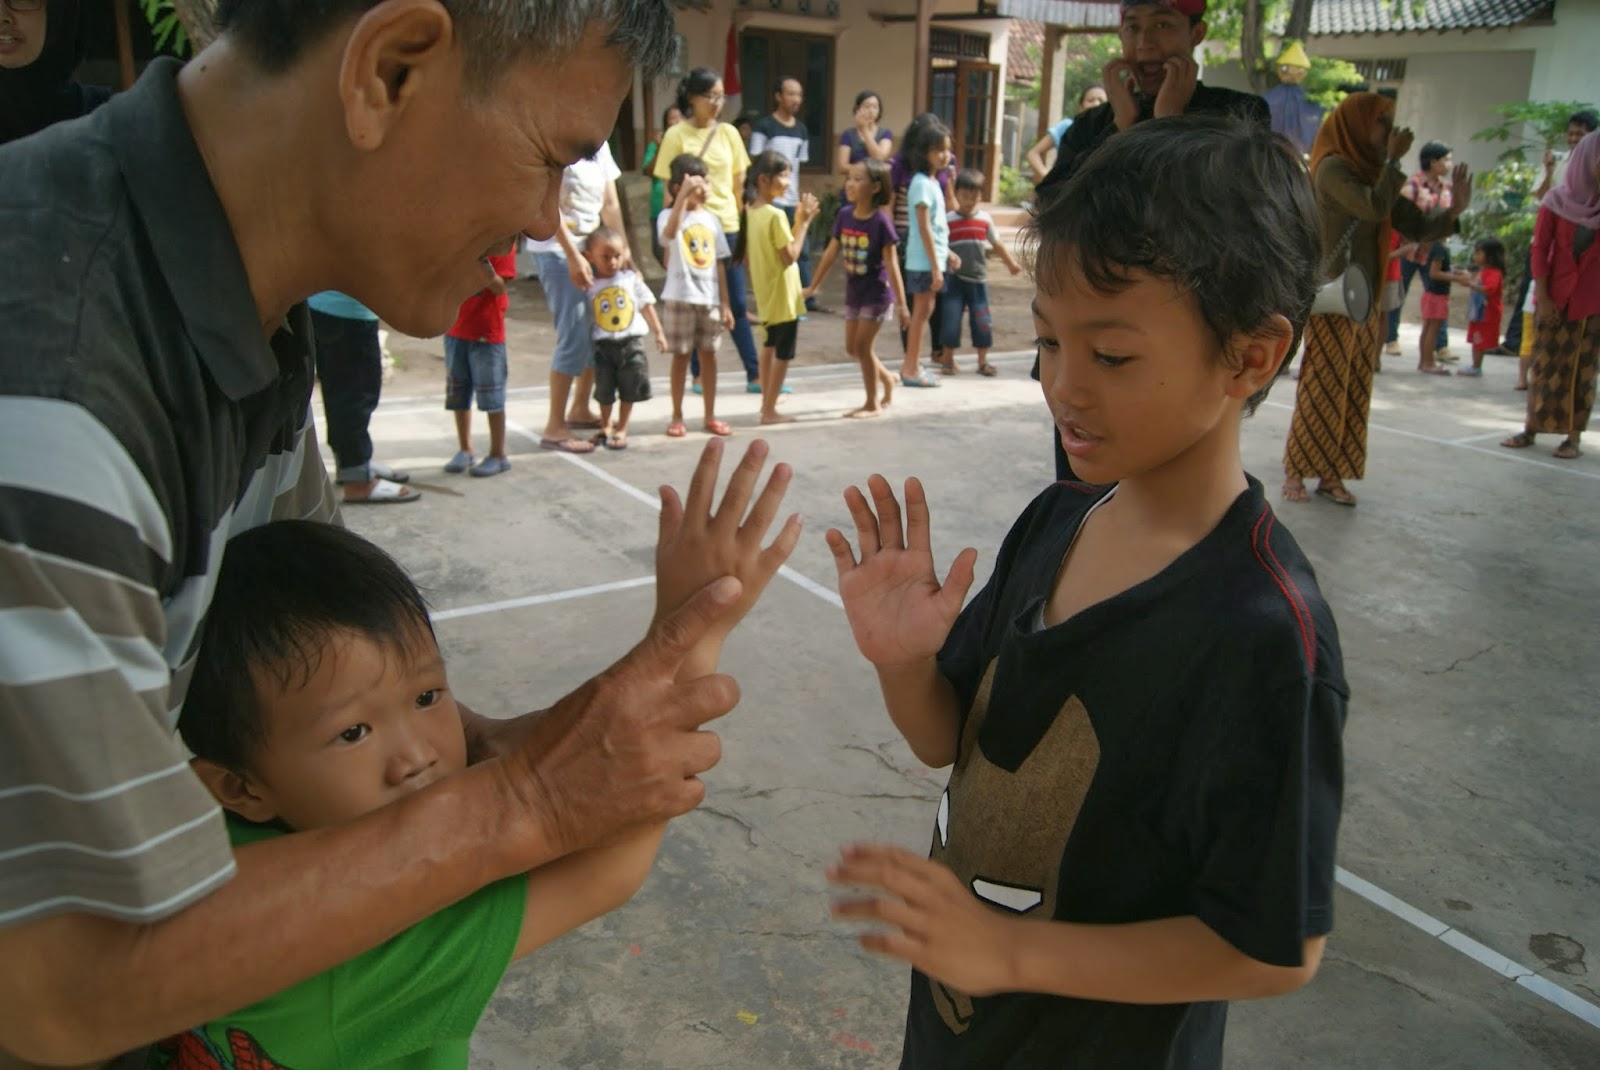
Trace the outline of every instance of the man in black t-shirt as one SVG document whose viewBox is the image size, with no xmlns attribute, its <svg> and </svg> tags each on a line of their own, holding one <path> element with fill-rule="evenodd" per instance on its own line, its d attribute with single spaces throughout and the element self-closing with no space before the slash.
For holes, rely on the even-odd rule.
<svg viewBox="0 0 1600 1070">
<path fill-rule="evenodd" d="M 1041 203 L 1046 203 L 1097 148 L 1119 132 L 1147 119 L 1186 114 L 1230 114 L 1256 122 L 1270 130 L 1271 114 L 1264 98 L 1251 94 L 1208 86 L 1199 81 L 1193 53 L 1206 36 L 1206 0 L 1123 0 L 1119 31 L 1123 55 L 1107 64 L 1103 72 L 1108 101 L 1076 118 L 1061 140 L 1053 167 L 1036 189 Z M 1057 434 L 1054 441 L 1057 479 L 1077 478 Z M 1038 378 L 1037 362 L 1032 374 Z"/>
<path fill-rule="evenodd" d="M 829 879 L 869 893 L 834 905 L 835 916 L 886 924 L 860 943 L 914 966 L 901 1070 L 1220 1068 L 1228 1000 L 1293 992 L 1313 977 L 1330 933 L 1347 693 L 1336 627 L 1309 564 L 1240 462 L 1240 422 L 1269 391 L 1320 282 L 1315 205 L 1302 167 L 1262 125 L 1189 116 L 1116 137 L 1039 217 L 1034 312 L 1050 414 L 1089 482 L 1052 485 L 1019 518 L 999 551 L 991 580 L 963 611 L 977 553 L 962 550 L 941 586 L 933 570 L 927 500 L 915 479 L 906 484 L 905 513 L 881 475 L 846 493 L 862 556 L 836 531 L 828 532 L 843 603 L 860 651 L 875 666 L 889 716 L 924 765 L 953 768 L 934 821 L 929 858 L 880 844 L 848 847 Z M 1193 203 L 1205 204 L 1208 226 L 1195 226 Z"/>
<path fill-rule="evenodd" d="M 792 228 L 801 187 L 800 178 L 801 166 L 809 161 L 809 130 L 799 116 L 804 100 L 803 86 L 796 78 L 786 76 L 780 78 L 773 89 L 774 111 L 761 117 L 753 124 L 749 142 L 749 151 L 752 158 L 764 151 L 775 151 L 788 161 L 792 174 L 792 180 L 785 194 L 772 202 L 784 211 Z M 809 244 L 809 240 L 803 241 L 797 262 L 803 287 L 810 286 L 812 271 Z M 806 304 L 808 311 L 816 311 L 817 303 L 813 297 Z"/>
</svg>

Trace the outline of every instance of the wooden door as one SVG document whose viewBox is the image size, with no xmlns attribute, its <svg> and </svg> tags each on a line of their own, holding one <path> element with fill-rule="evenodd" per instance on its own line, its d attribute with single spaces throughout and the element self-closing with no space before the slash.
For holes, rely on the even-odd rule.
<svg viewBox="0 0 1600 1070">
<path fill-rule="evenodd" d="M 935 59 L 930 79 L 930 110 L 941 117 L 952 130 L 952 144 L 956 167 L 975 169 L 985 176 L 986 194 L 992 197 L 996 175 L 995 141 L 1000 101 L 999 66 L 991 63 L 965 60 Z"/>
</svg>

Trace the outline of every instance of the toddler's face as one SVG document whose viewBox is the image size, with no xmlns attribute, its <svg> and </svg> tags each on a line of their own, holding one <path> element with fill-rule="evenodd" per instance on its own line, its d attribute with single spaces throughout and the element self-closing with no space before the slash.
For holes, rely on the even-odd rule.
<svg viewBox="0 0 1600 1070">
<path fill-rule="evenodd" d="M 255 821 L 276 818 L 297 831 L 346 823 L 466 768 L 466 744 L 458 707 L 448 687 L 444 663 L 433 638 L 422 631 L 402 650 L 390 649 L 354 632 L 338 632 L 325 644 L 321 658 L 308 678 L 291 671 L 286 680 L 271 671 L 252 669 L 264 736 L 247 779 L 268 814 L 244 814 Z"/>
<path fill-rule="evenodd" d="M 980 190 L 959 189 L 954 193 L 960 212 L 965 215 L 971 215 L 977 210 L 980 199 Z"/>
<path fill-rule="evenodd" d="M 609 278 L 617 274 L 621 268 L 626 255 L 620 239 L 614 239 L 596 240 L 589 243 L 585 250 L 585 255 L 595 270 L 596 277 Z"/>
</svg>

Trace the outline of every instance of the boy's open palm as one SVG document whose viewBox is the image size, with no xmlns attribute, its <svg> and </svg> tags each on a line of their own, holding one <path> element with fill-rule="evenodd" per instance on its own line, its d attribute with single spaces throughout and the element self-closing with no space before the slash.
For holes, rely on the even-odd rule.
<svg viewBox="0 0 1600 1070">
<path fill-rule="evenodd" d="M 713 641 L 725 637 L 748 611 L 797 545 L 802 527 L 799 515 L 791 515 L 770 546 L 761 545 L 784 500 L 793 471 L 788 464 L 777 464 L 758 497 L 754 491 L 770 449 L 763 439 L 752 442 L 729 480 L 719 507 L 715 504 L 716 488 L 724 445 L 721 439 L 710 440 L 690 481 L 686 500 L 669 486 L 663 486 L 656 563 L 657 620 L 668 617 L 710 581 L 726 576 L 735 576 L 743 587 L 741 596 L 731 611 L 718 617 L 707 633 Z"/>
<path fill-rule="evenodd" d="M 916 478 L 906 480 L 904 529 L 900 505 L 884 477 L 875 474 L 867 480 L 872 504 L 857 486 L 846 490 L 845 499 L 856 528 L 860 550 L 858 562 L 848 539 L 836 529 L 827 531 L 826 539 L 835 559 L 841 597 L 860 652 L 879 669 L 915 663 L 935 656 L 942 646 L 973 582 L 977 551 L 969 547 L 958 554 L 941 586 L 933 567 L 929 510 L 923 489 Z"/>
</svg>

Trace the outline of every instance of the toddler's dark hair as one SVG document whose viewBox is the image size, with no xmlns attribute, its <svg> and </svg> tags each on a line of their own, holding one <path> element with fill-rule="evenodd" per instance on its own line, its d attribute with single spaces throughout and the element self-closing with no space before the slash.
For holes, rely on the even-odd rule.
<svg viewBox="0 0 1600 1070">
<path fill-rule="evenodd" d="M 954 188 L 959 191 L 964 190 L 983 191 L 985 184 L 985 176 L 979 171 L 969 168 L 963 168 L 957 174 Z"/>
<path fill-rule="evenodd" d="M 279 521 L 250 530 L 228 541 L 177 729 L 193 754 L 235 771 L 245 771 L 265 737 L 252 671 L 269 673 L 283 683 L 307 680 L 316 672 L 331 636 L 350 631 L 400 655 L 423 639 L 434 639 L 425 600 L 400 566 L 378 547 L 341 526 L 305 521 Z"/>
<path fill-rule="evenodd" d="M 872 204 L 877 207 L 882 207 L 888 204 L 893 193 L 890 167 L 881 160 L 869 157 L 861 161 L 868 182 L 873 188 Z"/>
<path fill-rule="evenodd" d="M 1233 336 L 1261 329 L 1274 314 L 1288 318 L 1294 333 L 1285 360 L 1294 357 L 1321 280 L 1321 245 L 1314 196 L 1304 166 L 1288 142 L 1256 124 L 1232 117 L 1192 115 L 1145 121 L 1107 141 L 1034 215 L 1023 236 L 1033 258 L 1036 284 L 1043 293 L 1056 292 L 1070 266 L 1095 290 L 1112 294 L 1132 283 L 1137 272 L 1170 281 L 1195 299 L 1227 362 Z M 1266 387 L 1246 401 L 1245 412 L 1253 412 L 1269 391 Z"/>
<path fill-rule="evenodd" d="M 1451 154 L 1452 150 L 1450 146 L 1438 141 L 1431 141 L 1423 145 L 1419 152 L 1419 166 L 1425 172 L 1435 162 Z"/>
<path fill-rule="evenodd" d="M 583 251 L 587 252 L 591 250 L 598 244 L 621 239 L 621 234 L 615 229 L 605 224 L 601 224 L 589 234 L 584 243 Z"/>
<path fill-rule="evenodd" d="M 675 197 L 685 178 L 692 176 L 709 177 L 708 169 L 702 158 L 690 153 L 681 153 L 671 163 L 668 191 Z"/>
<path fill-rule="evenodd" d="M 943 140 L 951 136 L 950 128 L 935 113 L 927 112 L 916 117 L 907 127 L 902 139 L 901 157 L 905 168 L 913 173 L 930 174 L 932 170 L 928 157 L 933 148 Z"/>
<path fill-rule="evenodd" d="M 1506 267 L 1505 260 L 1505 248 L 1501 241 L 1493 237 L 1485 237 L 1478 240 L 1475 244 L 1475 249 L 1484 253 L 1485 265 L 1504 272 Z"/>
</svg>

